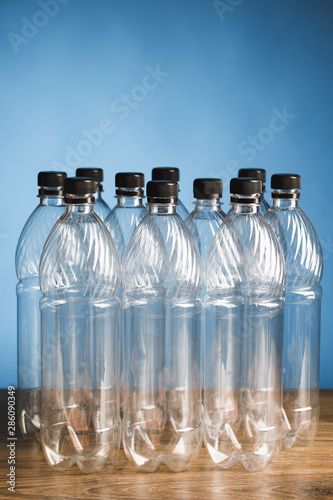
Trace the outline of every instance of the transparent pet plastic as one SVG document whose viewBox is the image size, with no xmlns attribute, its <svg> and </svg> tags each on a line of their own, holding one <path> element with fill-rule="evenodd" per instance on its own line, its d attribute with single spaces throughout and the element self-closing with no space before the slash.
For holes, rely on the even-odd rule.
<svg viewBox="0 0 333 500">
<path fill-rule="evenodd" d="M 102 191 L 97 191 L 94 196 L 95 196 L 95 201 L 94 210 L 97 215 L 98 215 L 104 222 L 109 214 L 110 214 L 111 210 L 109 206 L 105 201 L 102 195 Z"/>
<path fill-rule="evenodd" d="M 216 233 L 206 257 L 205 274 L 205 304 L 206 326 L 205 332 L 204 417 L 204 438 L 207 449 L 213 462 L 225 470 L 240 460 L 248 471 L 262 470 L 268 463 L 276 458 L 281 449 L 283 432 L 282 419 L 282 362 L 285 267 L 281 248 L 273 231 L 260 212 L 258 205 L 237 203 Z"/>
<path fill-rule="evenodd" d="M 225 218 L 227 218 L 221 207 L 220 199 L 216 198 L 212 199 L 197 199 L 195 205 L 195 209 L 190 214 L 185 221 L 195 240 L 201 256 L 203 270 L 205 264 L 206 256 L 213 237 Z M 204 353 L 205 312 L 203 307 L 201 314 L 201 352 Z M 205 290 L 204 283 L 203 281 L 200 295 L 203 302 L 206 293 Z M 203 356 L 201 361 L 202 381 L 202 388 L 203 386 L 204 362 Z"/>
<path fill-rule="evenodd" d="M 39 262 L 44 244 L 52 228 L 65 209 L 63 197 L 52 194 L 53 189 L 49 189 L 49 195 L 45 195 L 40 198 L 40 203 L 29 217 L 21 233 L 17 246 L 15 259 L 18 282 L 16 289 L 17 297 L 17 349 L 18 371 L 18 422 L 23 438 L 35 437 L 40 441 L 41 397 L 41 360 L 40 351 L 41 347 L 39 302 L 41 297 L 39 282 Z"/>
<path fill-rule="evenodd" d="M 105 221 L 117 248 L 121 263 L 122 263 L 124 254 L 131 237 L 135 229 L 147 213 L 147 208 L 143 205 L 141 196 L 117 196 L 117 203 L 108 216 Z M 124 380 L 124 343 L 123 320 L 123 311 L 121 306 L 120 315 L 120 326 L 119 330 L 120 338 L 120 398 L 121 412 L 122 414 L 123 402 Z M 121 285 L 119 293 L 120 300 L 122 300 L 124 296 L 124 292 L 123 285 Z"/>
<path fill-rule="evenodd" d="M 123 280 L 126 295 L 123 300 L 125 335 L 125 394 L 123 428 L 123 444 L 127 457 L 139 468 L 149 472 L 154 471 L 162 461 L 173 471 L 182 471 L 189 467 L 201 447 L 200 327 L 201 300 L 199 296 L 202 282 L 202 271 L 199 251 L 190 232 L 181 218 L 176 212 L 176 205 L 150 205 L 149 212 L 138 226 L 130 241 L 123 261 Z"/>
<path fill-rule="evenodd" d="M 286 302 L 284 332 L 284 374 L 283 378 L 284 388 L 283 406 L 285 431 L 283 444 L 286 449 L 290 448 L 294 443 L 305 446 L 311 443 L 315 437 L 317 431 L 319 419 L 319 374 L 321 305 L 322 289 L 320 285 L 323 265 L 322 252 L 319 240 L 311 223 L 299 206 L 298 200 L 274 199 L 272 206 L 265 216 L 267 220 L 273 228 L 282 247 L 286 262 Z"/>
<path fill-rule="evenodd" d="M 91 204 L 67 205 L 67 210 L 54 227 L 44 247 L 40 267 L 40 284 L 43 295 L 40 303 L 42 327 L 42 416 L 41 435 L 44 454 L 50 466 L 62 471 L 76 463 L 83 473 L 97 472 L 107 463 L 112 463 L 117 456 L 121 437 L 118 370 L 119 364 L 119 313 L 120 261 L 113 241 L 105 225 L 95 213 Z"/>
<path fill-rule="evenodd" d="M 180 199 L 178 199 L 177 206 L 177 212 L 180 217 L 181 217 L 184 222 L 189 215 L 189 211 L 188 210 Z"/>
</svg>

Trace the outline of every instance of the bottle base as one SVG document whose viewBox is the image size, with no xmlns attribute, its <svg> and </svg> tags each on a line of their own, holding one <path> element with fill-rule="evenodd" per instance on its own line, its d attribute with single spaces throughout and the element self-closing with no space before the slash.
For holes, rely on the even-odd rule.
<svg viewBox="0 0 333 500">
<path fill-rule="evenodd" d="M 27 440 L 35 438 L 41 444 L 40 430 L 41 400 L 41 393 L 40 389 L 36 390 L 26 390 L 18 389 L 18 423 L 21 435 L 23 439 Z"/>
<path fill-rule="evenodd" d="M 275 441 L 260 444 L 256 448 L 249 452 L 242 451 L 240 444 L 235 450 L 235 445 L 227 442 L 213 442 L 210 440 L 205 439 L 205 446 L 213 462 L 222 469 L 229 469 L 240 460 L 247 471 L 254 472 L 260 471 L 266 468 L 269 463 L 275 461 L 279 455 L 282 447 L 282 438 Z"/>
<path fill-rule="evenodd" d="M 314 440 L 317 433 L 319 421 L 319 417 L 315 417 L 306 425 L 302 427 L 293 433 L 288 432 L 284 434 L 283 443 L 283 449 L 286 450 L 290 449 L 293 445 L 306 447 L 310 445 Z"/>
<path fill-rule="evenodd" d="M 140 469 L 146 472 L 152 472 L 156 470 L 163 461 L 173 472 L 180 472 L 188 469 L 200 450 L 202 443 L 201 431 L 200 427 L 174 432 L 172 437 L 166 442 L 164 442 L 163 436 L 145 429 L 138 427 L 131 431 L 126 433 L 123 437 L 123 448 L 128 459 Z"/>
<path fill-rule="evenodd" d="M 315 438 L 318 429 L 319 419 L 319 402 L 313 406 L 299 407 L 290 409 L 286 405 L 283 410 L 284 426 L 283 449 L 285 450 L 290 449 L 293 445 L 304 446 L 310 445 Z"/>
<path fill-rule="evenodd" d="M 104 465 L 113 463 L 117 460 L 120 444 L 120 423 L 112 428 L 94 431 L 84 430 L 75 430 L 70 426 L 59 424 L 50 428 L 44 428 L 42 431 L 42 444 L 45 457 L 49 465 L 54 469 L 60 471 L 69 469 L 72 465 L 76 464 L 82 473 L 88 474 L 96 472 L 102 469 Z"/>
</svg>

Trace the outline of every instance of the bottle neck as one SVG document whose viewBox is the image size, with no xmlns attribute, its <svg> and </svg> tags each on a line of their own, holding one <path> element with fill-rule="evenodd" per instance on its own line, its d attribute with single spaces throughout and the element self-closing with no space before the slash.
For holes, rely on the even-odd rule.
<svg viewBox="0 0 333 500">
<path fill-rule="evenodd" d="M 117 206 L 119 207 L 132 208 L 139 207 L 143 207 L 142 198 L 143 197 L 133 196 L 119 196 L 118 194 L 117 199 Z"/>
<path fill-rule="evenodd" d="M 252 214 L 260 212 L 261 198 L 261 194 L 256 193 L 254 194 L 232 194 L 230 199 L 233 213 L 240 214 Z"/>
<path fill-rule="evenodd" d="M 260 204 L 256 203 L 255 204 L 249 203 L 245 204 L 233 203 L 232 208 L 233 213 L 236 214 L 253 214 L 260 213 Z"/>
<path fill-rule="evenodd" d="M 66 212 L 68 213 L 72 213 L 89 214 L 94 212 L 94 205 L 89 203 L 85 204 L 67 204 L 66 207 Z"/>
<path fill-rule="evenodd" d="M 45 206 L 64 206 L 64 200 L 63 191 L 61 187 L 53 188 L 45 187 L 41 187 L 39 190 L 40 205 Z"/>
<path fill-rule="evenodd" d="M 275 209 L 287 210 L 288 209 L 294 209 L 299 207 L 299 200 L 297 199 L 287 199 L 273 198 L 272 201 L 272 208 Z"/>
<path fill-rule="evenodd" d="M 165 203 L 167 204 L 148 204 L 148 210 L 150 215 L 171 215 L 176 214 L 177 205 L 175 204 L 171 204 Z"/>
<path fill-rule="evenodd" d="M 221 208 L 221 203 L 219 198 L 215 198 L 211 199 L 196 199 L 195 204 L 197 210 L 200 211 L 205 211 L 210 210 L 214 211 L 222 209 Z"/>
</svg>

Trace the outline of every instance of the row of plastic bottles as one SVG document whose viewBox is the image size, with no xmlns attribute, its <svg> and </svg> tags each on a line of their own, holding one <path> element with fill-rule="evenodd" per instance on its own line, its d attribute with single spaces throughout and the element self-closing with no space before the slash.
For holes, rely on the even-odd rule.
<svg viewBox="0 0 333 500">
<path fill-rule="evenodd" d="M 289 449 L 294 443 L 307 445 L 315 438 L 319 417 L 319 357 L 322 256 L 319 240 L 311 223 L 299 206 L 300 175 L 276 174 L 271 178 L 272 207 L 265 200 L 265 171 L 261 169 L 240 169 L 238 178 L 230 180 L 231 208 L 227 216 L 221 209 L 222 183 L 221 179 L 195 179 L 193 187 L 195 207 L 190 215 L 178 197 L 179 169 L 169 167 L 153 168 L 152 179 L 147 185 L 147 210 L 143 204 L 144 175 L 140 173 L 118 173 L 115 180 L 117 204 L 111 211 L 102 197 L 103 170 L 99 169 L 78 169 L 76 178 L 68 178 L 64 172 L 40 172 L 38 178 L 40 203 L 29 218 L 20 236 L 16 253 L 18 316 L 18 364 L 19 420 L 23 436 L 35 435 L 41 442 L 48 464 L 62 471 L 76 463 L 83 472 L 93 472 L 116 460 L 121 440 L 127 457 L 143 470 L 152 471 L 163 461 L 175 472 L 189 468 L 204 441 L 213 463 L 227 469 L 240 459 L 247 470 L 260 470 L 277 457 L 282 446 Z"/>
</svg>

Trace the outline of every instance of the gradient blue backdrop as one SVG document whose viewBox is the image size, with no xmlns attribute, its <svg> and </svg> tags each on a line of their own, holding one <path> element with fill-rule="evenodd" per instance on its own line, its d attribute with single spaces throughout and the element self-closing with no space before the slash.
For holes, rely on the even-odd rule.
<svg viewBox="0 0 333 500">
<path fill-rule="evenodd" d="M 302 206 L 316 227 L 323 246 L 324 260 L 321 355 L 321 387 L 333 387 L 332 282 L 333 248 L 331 200 L 333 72 L 332 67 L 333 43 L 333 3 L 329 1 L 251 0 L 228 0 L 217 2 L 209 0 L 170 0 L 166 1 L 107 0 L 0 0 L 1 187 L 0 256 L 1 351 L 0 386 L 16 383 L 16 311 L 14 255 L 17 239 L 24 223 L 36 204 L 36 180 L 38 171 L 59 168 L 72 174 L 76 166 L 97 166 L 105 169 L 105 199 L 113 206 L 114 176 L 117 171 L 132 170 L 144 171 L 148 180 L 152 167 L 160 165 L 180 166 L 182 198 L 190 209 L 192 200 L 192 179 L 199 176 L 221 176 L 225 183 L 224 202 L 228 203 L 228 182 L 240 166 L 265 167 L 269 173 L 290 171 L 302 174 Z M 104 132 L 91 135 L 95 145 L 81 142 L 88 133 L 102 125 Z M 288 114 L 284 121 L 271 121 L 277 112 Z M 153 78 L 145 75 L 157 70 L 164 75 Z M 142 89 L 142 82 L 150 89 Z"/>
</svg>

